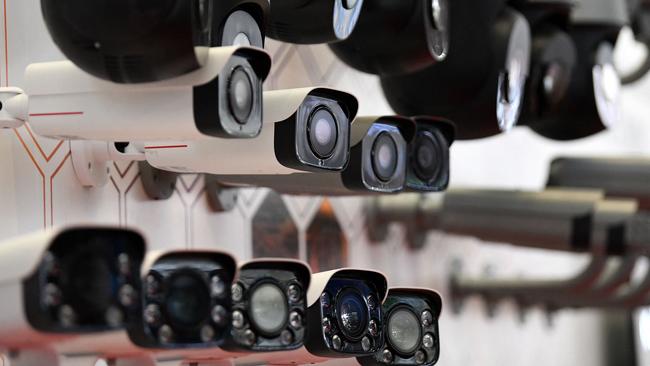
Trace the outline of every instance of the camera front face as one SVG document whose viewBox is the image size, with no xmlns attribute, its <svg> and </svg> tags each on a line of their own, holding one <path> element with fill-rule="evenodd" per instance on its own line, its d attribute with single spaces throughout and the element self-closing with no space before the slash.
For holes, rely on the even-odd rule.
<svg viewBox="0 0 650 366">
<path fill-rule="evenodd" d="M 363 366 L 380 365 L 434 365 L 439 360 L 440 348 L 438 319 L 441 309 L 440 297 L 426 296 L 422 293 L 405 290 L 395 291 L 391 290 L 383 305 L 385 343 L 382 349 L 372 356 L 357 359 Z"/>
<path fill-rule="evenodd" d="M 242 267 L 238 279 L 232 288 L 233 310 L 231 339 L 234 343 L 225 345 L 226 349 L 242 350 L 256 352 L 280 351 L 297 349 L 303 345 L 306 329 L 306 294 L 309 282 L 302 274 L 292 270 L 287 270 L 291 266 L 269 266 L 259 265 L 247 269 Z"/>
<path fill-rule="evenodd" d="M 381 303 L 383 299 L 380 295 L 375 283 L 352 275 L 341 275 L 337 274 L 330 279 L 321 295 L 319 301 L 309 307 L 308 314 L 308 323 L 315 327 L 308 332 L 306 344 L 307 350 L 312 354 L 325 357 L 352 357 L 372 354 L 380 350 L 383 344 L 383 328 Z"/>
<path fill-rule="evenodd" d="M 307 96 L 295 114 L 289 120 L 281 122 L 275 124 L 274 141 L 276 156 L 279 162 L 285 166 L 299 170 L 316 172 L 325 170 L 334 171 L 340 171 L 345 168 L 349 160 L 350 148 L 350 112 L 342 103 L 332 98 L 316 94 L 312 94 Z"/>
<path fill-rule="evenodd" d="M 260 68 L 256 67 L 257 60 L 253 56 L 249 56 L 244 53 L 236 53 L 227 63 L 218 77 L 209 83 L 194 88 L 194 112 L 196 125 L 200 132 L 210 136 L 226 138 L 254 138 L 261 132 L 262 124 L 262 105 L 263 101 L 262 86 L 265 75 L 259 72 Z"/>
<path fill-rule="evenodd" d="M 203 255 L 196 253 L 177 253 L 164 256 L 156 261 L 144 278 L 141 321 L 133 325 L 129 332 L 130 339 L 137 345 L 142 347 L 168 349 L 176 348 L 199 347 L 203 348 L 220 346 L 230 330 L 231 306 L 230 292 L 234 271 L 232 260 L 222 258 L 218 255 Z"/>
<path fill-rule="evenodd" d="M 407 168 L 407 188 L 419 191 L 441 191 L 446 189 L 449 183 L 450 173 L 450 148 L 453 141 L 453 126 L 444 120 L 438 121 L 424 119 L 416 120 L 417 127 L 416 135 L 410 146 L 410 153 L 409 162 Z M 451 132 L 447 131 L 443 132 L 443 129 L 451 130 Z M 452 137 L 448 137 L 450 132 Z"/>
<path fill-rule="evenodd" d="M 141 236 L 132 231 L 105 229 L 75 229 L 66 231 L 57 236 L 44 254 L 36 272 L 23 281 L 24 296 L 23 300 L 26 318 L 32 327 L 38 331 L 50 333 L 78 333 L 99 332 L 120 329 L 137 317 L 141 292 L 140 277 L 140 267 L 144 258 L 145 244 Z"/>
<path fill-rule="evenodd" d="M 119 83 L 135 83 L 150 82 L 167 79 L 187 73 L 198 68 L 204 63 L 206 54 L 204 50 L 212 44 L 213 0 L 196 0 L 184 1 L 172 0 L 137 2 L 126 0 L 102 0 L 90 2 L 81 0 L 62 1 L 52 0 L 41 0 L 42 13 L 48 29 L 54 41 L 68 59 L 85 71 L 97 77 Z"/>
</svg>

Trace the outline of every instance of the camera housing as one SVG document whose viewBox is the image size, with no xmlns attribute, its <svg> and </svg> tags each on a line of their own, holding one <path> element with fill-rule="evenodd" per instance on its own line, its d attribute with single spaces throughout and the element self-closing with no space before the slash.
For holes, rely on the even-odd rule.
<svg viewBox="0 0 650 366">
<path fill-rule="evenodd" d="M 448 0 L 376 0 L 364 2 L 362 14 L 355 29 L 347 39 L 330 45 L 331 50 L 346 64 L 362 72 L 380 75 L 389 75 L 411 73 L 425 68 L 445 59 L 449 49 L 449 9 Z"/>
<path fill-rule="evenodd" d="M 82 139 L 102 141 L 148 141 L 181 139 L 190 140 L 214 137 L 231 138 L 252 138 L 258 135 L 262 127 L 262 83 L 269 73 L 271 64 L 270 56 L 264 50 L 245 47 L 220 47 L 210 49 L 207 62 L 202 68 L 179 77 L 157 82 L 129 85 L 118 84 L 98 79 L 89 75 L 68 61 L 33 64 L 27 67 L 25 77 L 25 92 L 29 98 L 29 124 L 35 132 L 46 137 L 69 139 Z"/>
<path fill-rule="evenodd" d="M 391 288 L 383 305 L 384 321 L 385 347 L 372 356 L 357 358 L 358 362 L 363 366 L 388 365 L 422 365 L 431 366 L 437 363 L 440 353 L 440 342 L 438 321 L 442 310 L 442 299 L 437 292 L 427 289 L 405 288 Z"/>
<path fill-rule="evenodd" d="M 325 88 L 304 88 L 264 92 L 264 117 L 266 125 L 257 139 L 230 141 L 204 140 L 200 141 L 158 144 L 146 144 L 145 151 L 147 162 L 160 169 L 184 173 L 202 173 L 226 175 L 242 175 L 269 174 L 285 175 L 301 171 L 339 171 L 344 169 L 348 163 L 350 146 L 350 124 L 355 118 L 358 107 L 357 99 L 353 95 L 337 90 Z M 233 156 L 237 159 L 224 159 L 223 156 Z"/>
<path fill-rule="evenodd" d="M 440 118 L 423 116 L 412 118 L 416 125 L 416 132 L 415 137 L 410 144 L 410 156 L 407 168 L 406 191 L 416 191 L 437 192 L 446 190 L 449 184 L 450 174 L 450 149 L 455 139 L 455 125 L 450 121 Z"/>
<path fill-rule="evenodd" d="M 382 117 L 357 117 L 351 125 L 351 139 L 350 160 L 345 170 L 339 173 L 299 173 L 282 176 L 278 175 L 217 175 L 216 179 L 227 185 L 236 186 L 258 186 L 270 188 L 284 194 L 311 195 L 338 195 L 345 196 L 378 193 L 392 193 L 401 191 L 405 188 L 406 180 L 406 169 L 409 154 L 408 145 L 415 135 L 415 123 L 410 118 L 392 116 Z M 383 177 L 376 173 L 380 169 L 384 172 Z"/>
<path fill-rule="evenodd" d="M 143 275 L 143 295 L 141 299 L 141 316 L 127 327 L 129 338 L 137 347 L 161 349 L 198 348 L 205 349 L 222 346 L 230 330 L 231 308 L 231 298 L 230 293 L 232 282 L 236 272 L 236 263 L 231 255 L 214 251 L 171 251 L 147 256 L 146 271 Z"/>
<path fill-rule="evenodd" d="M 264 18 L 269 6 L 268 0 L 195 0 L 187 1 L 169 0 L 150 2 L 139 0 L 103 0 L 90 2 L 81 0 L 41 0 L 42 14 L 49 32 L 55 43 L 67 58 L 84 71 L 96 77 L 118 83 L 142 83 L 170 79 L 199 69 L 207 63 L 209 48 L 239 44 L 263 47 Z M 238 41 L 243 39 L 249 42 Z"/>
<path fill-rule="evenodd" d="M 346 39 L 353 31 L 360 17 L 365 0 L 281 0 L 274 2 L 270 9 L 268 25 L 266 30 L 268 37 L 281 41 L 298 44 L 315 44 L 333 42 Z"/>
<path fill-rule="evenodd" d="M 144 238 L 138 233 L 130 230 L 88 226 L 51 230 L 15 238 L 0 245 L 0 261 L 3 266 L 0 293 L 5 300 L 5 309 L 0 316 L 0 345 L 7 348 L 18 348 L 49 344 L 66 337 L 121 329 L 138 317 L 138 298 L 141 290 L 139 272 L 146 250 Z"/>
<path fill-rule="evenodd" d="M 531 42 L 529 25 L 524 16 L 497 0 L 489 1 L 455 0 L 449 2 L 450 20 L 450 45 L 449 54 L 445 61 L 410 74 L 383 76 L 381 82 L 385 96 L 396 113 L 409 116 L 427 115 L 443 117 L 457 122 L 457 138 L 462 140 L 483 138 L 507 131 L 516 125 L 521 111 L 525 83 L 529 71 Z"/>
<path fill-rule="evenodd" d="M 302 347 L 307 328 L 306 316 L 307 310 L 307 292 L 311 278 L 311 271 L 307 265 L 299 261 L 267 259 L 260 259 L 243 264 L 239 269 L 237 278 L 232 287 L 232 330 L 222 349 L 238 352 L 269 352 L 293 350 Z"/>
</svg>

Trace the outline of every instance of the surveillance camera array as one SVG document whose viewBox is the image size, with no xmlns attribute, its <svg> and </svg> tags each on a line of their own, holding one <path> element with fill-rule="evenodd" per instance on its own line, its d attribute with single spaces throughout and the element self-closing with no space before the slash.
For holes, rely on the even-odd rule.
<svg viewBox="0 0 650 366">
<path fill-rule="evenodd" d="M 238 265 L 233 257 L 220 251 L 178 250 L 146 253 L 145 239 L 136 231 L 104 227 L 72 227 L 16 238 L 0 245 L 0 262 L 4 265 L 2 289 L 6 303 L 0 334 L 0 347 L 11 350 L 12 365 L 25 365 L 30 353 L 49 354 L 52 366 L 74 361 L 78 365 L 93 365 L 99 357 L 117 362 L 127 360 L 178 360 L 177 364 L 207 364 L 216 360 L 231 359 L 237 364 L 246 365 L 293 362 L 318 363 L 334 358 L 358 358 L 362 364 L 403 364 L 434 365 L 440 353 L 438 321 L 442 308 L 442 300 L 435 291 L 412 288 L 389 289 L 386 277 L 378 272 L 356 269 L 344 269 L 312 274 L 308 266 L 298 261 L 275 259 L 260 259 Z"/>
</svg>

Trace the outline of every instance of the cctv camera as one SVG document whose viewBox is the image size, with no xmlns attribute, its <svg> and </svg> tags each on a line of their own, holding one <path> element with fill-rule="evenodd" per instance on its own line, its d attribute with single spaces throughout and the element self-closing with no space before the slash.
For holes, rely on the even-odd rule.
<svg viewBox="0 0 650 366">
<path fill-rule="evenodd" d="M 330 47 L 339 58 L 348 65 L 363 72 L 381 75 L 389 75 L 415 72 L 443 60 L 447 55 L 449 48 L 448 0 L 375 0 L 364 3 L 363 13 L 356 27 L 348 39 L 330 45 Z"/>
<path fill-rule="evenodd" d="M 179 77 L 163 81 L 133 85 L 123 85 L 101 80 L 87 74 L 70 62 L 53 62 L 28 65 L 25 77 L 25 92 L 29 99 L 29 122 L 35 133 L 48 137 L 105 141 L 148 141 L 182 139 L 188 140 L 212 137 L 239 138 L 251 138 L 258 135 L 262 126 L 262 83 L 270 71 L 271 58 L 264 50 L 242 47 L 221 47 L 209 49 L 207 63 L 202 68 Z"/>
<path fill-rule="evenodd" d="M 650 209 L 650 163 L 650 159 L 631 158 L 559 158 L 552 162 L 547 183 L 547 187 L 568 187 L 602 189 L 608 196 L 629 198 L 637 200 L 642 209 Z"/>
<path fill-rule="evenodd" d="M 448 187 L 450 176 L 450 155 L 449 150 L 455 139 L 455 125 L 451 122 L 444 119 L 432 117 L 413 117 L 416 124 L 416 133 L 415 137 L 410 144 L 410 157 L 407 166 L 407 171 L 406 190 L 435 192 L 444 190 Z"/>
<path fill-rule="evenodd" d="M 385 96 L 395 112 L 402 115 L 430 115 L 443 117 L 457 122 L 458 139 L 474 139 L 490 136 L 509 130 L 517 123 L 522 105 L 525 82 L 529 72 L 531 42 L 529 25 L 524 16 L 509 7 L 495 4 L 496 1 L 453 0 L 449 2 L 450 20 L 450 47 L 449 54 L 445 61 L 410 74 L 383 76 L 381 82 Z"/>
<path fill-rule="evenodd" d="M 216 178 L 225 184 L 236 186 L 259 186 L 275 189 L 278 193 L 305 195 L 352 195 L 376 193 L 394 193 L 404 189 L 406 182 L 406 169 L 409 154 L 408 147 L 409 142 L 413 140 L 415 133 L 415 123 L 409 118 L 392 116 L 382 117 L 360 117 L 355 119 L 351 126 L 351 139 L 350 160 L 345 170 L 339 173 L 299 173 L 282 176 L 269 174 L 251 175 L 227 175 L 219 174 Z"/>
<path fill-rule="evenodd" d="M 358 107 L 357 99 L 351 94 L 327 88 L 305 88 L 264 92 L 264 118 L 266 125 L 257 139 L 245 141 L 241 140 L 234 141 L 207 140 L 179 143 L 149 144 L 145 147 L 146 159 L 152 165 L 160 169 L 186 173 L 204 173 L 225 175 L 236 174 L 273 174 L 284 175 L 302 171 L 339 171 L 345 168 L 349 159 L 350 141 L 350 124 L 356 115 Z M 227 156 L 234 157 L 230 159 L 223 159 Z"/>
<path fill-rule="evenodd" d="M 333 42 L 347 38 L 355 27 L 362 11 L 364 0 L 275 0 L 270 8 L 267 30 L 267 35 L 271 38 L 281 41 L 299 44 L 313 44 Z"/>
<path fill-rule="evenodd" d="M 236 360 L 237 365 L 276 364 L 299 364 L 320 363 L 332 359 L 371 355 L 381 350 L 384 344 L 384 330 L 382 306 L 387 290 L 387 279 L 383 274 L 372 271 L 349 269 L 342 269 L 314 274 L 306 297 L 308 306 L 306 311 L 307 329 L 304 347 L 293 351 L 264 354 L 262 358 L 251 355 Z"/>
<path fill-rule="evenodd" d="M 54 41 L 67 58 L 84 71 L 96 77 L 118 83 L 138 83 L 159 81 L 176 77 L 203 67 L 208 61 L 208 51 L 210 47 L 225 46 L 237 44 L 263 47 L 263 35 L 264 21 L 269 5 L 267 0 L 193 0 L 183 1 L 173 0 L 153 1 L 131 0 L 103 0 L 90 2 L 82 0 L 41 0 L 42 13 L 49 32 Z"/>
<path fill-rule="evenodd" d="M 579 139 L 593 135 L 617 124 L 620 119 L 620 95 L 621 83 L 613 62 L 614 47 L 620 30 L 627 22 L 625 6 L 622 0 L 612 1 L 597 0 L 589 3 L 581 3 L 572 14 L 570 36 L 577 49 L 577 60 L 566 94 L 557 107 L 559 111 L 530 125 L 531 129 L 540 135 L 550 139 L 565 141 Z"/>
<path fill-rule="evenodd" d="M 442 310 L 442 299 L 439 294 L 432 290 L 408 288 L 391 288 L 382 306 L 385 341 L 385 346 L 372 356 L 360 357 L 356 359 L 362 366 L 397 365 L 422 365 L 431 366 L 436 364 L 439 358 L 440 348 L 438 320 Z"/>
<path fill-rule="evenodd" d="M 47 231 L 16 238 L 0 245 L 0 260 L 3 269 L 0 293 L 6 305 L 0 315 L 0 346 L 7 348 L 17 349 L 39 345 L 48 345 L 65 337 L 76 335 L 105 332 L 122 328 L 138 316 L 138 300 L 141 290 L 139 274 L 145 251 L 145 242 L 142 236 L 135 231 L 96 227 L 79 227 Z"/>
<path fill-rule="evenodd" d="M 239 268 L 238 277 L 232 287 L 232 330 L 226 342 L 221 348 L 232 351 L 247 352 L 268 352 L 292 350 L 302 347 L 307 327 L 306 318 L 307 308 L 306 295 L 310 284 L 311 272 L 308 266 L 302 262 L 286 260 L 257 260 L 244 264 Z"/>
</svg>

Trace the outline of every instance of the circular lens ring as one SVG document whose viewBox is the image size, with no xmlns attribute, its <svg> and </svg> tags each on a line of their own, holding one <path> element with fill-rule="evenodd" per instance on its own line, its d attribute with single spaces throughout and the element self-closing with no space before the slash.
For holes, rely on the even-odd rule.
<svg viewBox="0 0 650 366">
<path fill-rule="evenodd" d="M 275 283 L 266 281 L 258 284 L 253 287 L 250 292 L 248 310 L 250 320 L 252 325 L 259 334 L 271 337 L 279 336 L 287 326 L 289 319 L 290 310 L 287 297 L 286 292 L 282 287 Z M 258 302 L 258 297 L 263 295 L 264 291 L 268 292 L 264 295 L 276 296 L 271 302 L 281 306 L 281 315 L 275 314 L 269 314 L 269 311 L 255 311 L 255 303 Z"/>
<path fill-rule="evenodd" d="M 445 154 L 443 148 L 440 143 L 442 140 L 429 131 L 421 131 L 417 136 L 411 158 L 411 164 L 417 177 L 423 181 L 430 183 L 434 182 L 440 175 L 442 171 L 444 163 L 443 159 Z M 424 163 L 423 162 L 424 158 L 430 160 Z"/>
<path fill-rule="evenodd" d="M 353 288 L 347 288 L 340 291 L 336 298 L 336 318 L 340 329 L 344 337 L 356 342 L 362 339 L 367 330 L 370 319 L 370 314 L 368 305 L 364 297 L 360 292 Z"/>
<path fill-rule="evenodd" d="M 419 349 L 422 342 L 423 334 L 420 323 L 420 319 L 413 310 L 405 306 L 401 306 L 392 310 L 388 316 L 386 327 L 387 327 L 386 340 L 398 354 L 409 356 L 414 354 Z M 402 334 L 405 330 L 413 329 L 417 330 L 417 336 L 409 335 L 410 339 L 401 342 L 395 339 L 394 322 L 396 321 L 406 322 L 407 324 L 397 331 Z"/>
<path fill-rule="evenodd" d="M 397 171 L 398 163 L 398 151 L 397 144 L 392 136 L 387 132 L 381 132 L 376 138 L 372 148 L 372 167 L 374 172 L 381 181 L 388 182 L 394 177 Z"/>
<path fill-rule="evenodd" d="M 205 322 L 209 320 L 212 306 L 209 286 L 205 279 L 198 273 L 191 271 L 180 271 L 173 274 L 169 277 L 164 285 L 165 291 L 164 303 L 166 317 L 174 328 L 186 330 L 198 330 Z"/>
<path fill-rule="evenodd" d="M 339 138 L 339 128 L 338 121 L 330 109 L 324 106 L 314 109 L 309 118 L 307 125 L 307 138 L 311 150 L 319 159 L 329 159 L 334 153 L 338 144 Z"/>
<path fill-rule="evenodd" d="M 227 92 L 230 110 L 238 124 L 246 124 L 254 109 L 254 88 L 252 80 L 248 72 L 241 66 L 236 66 L 231 73 L 228 82 L 228 88 Z"/>
</svg>

